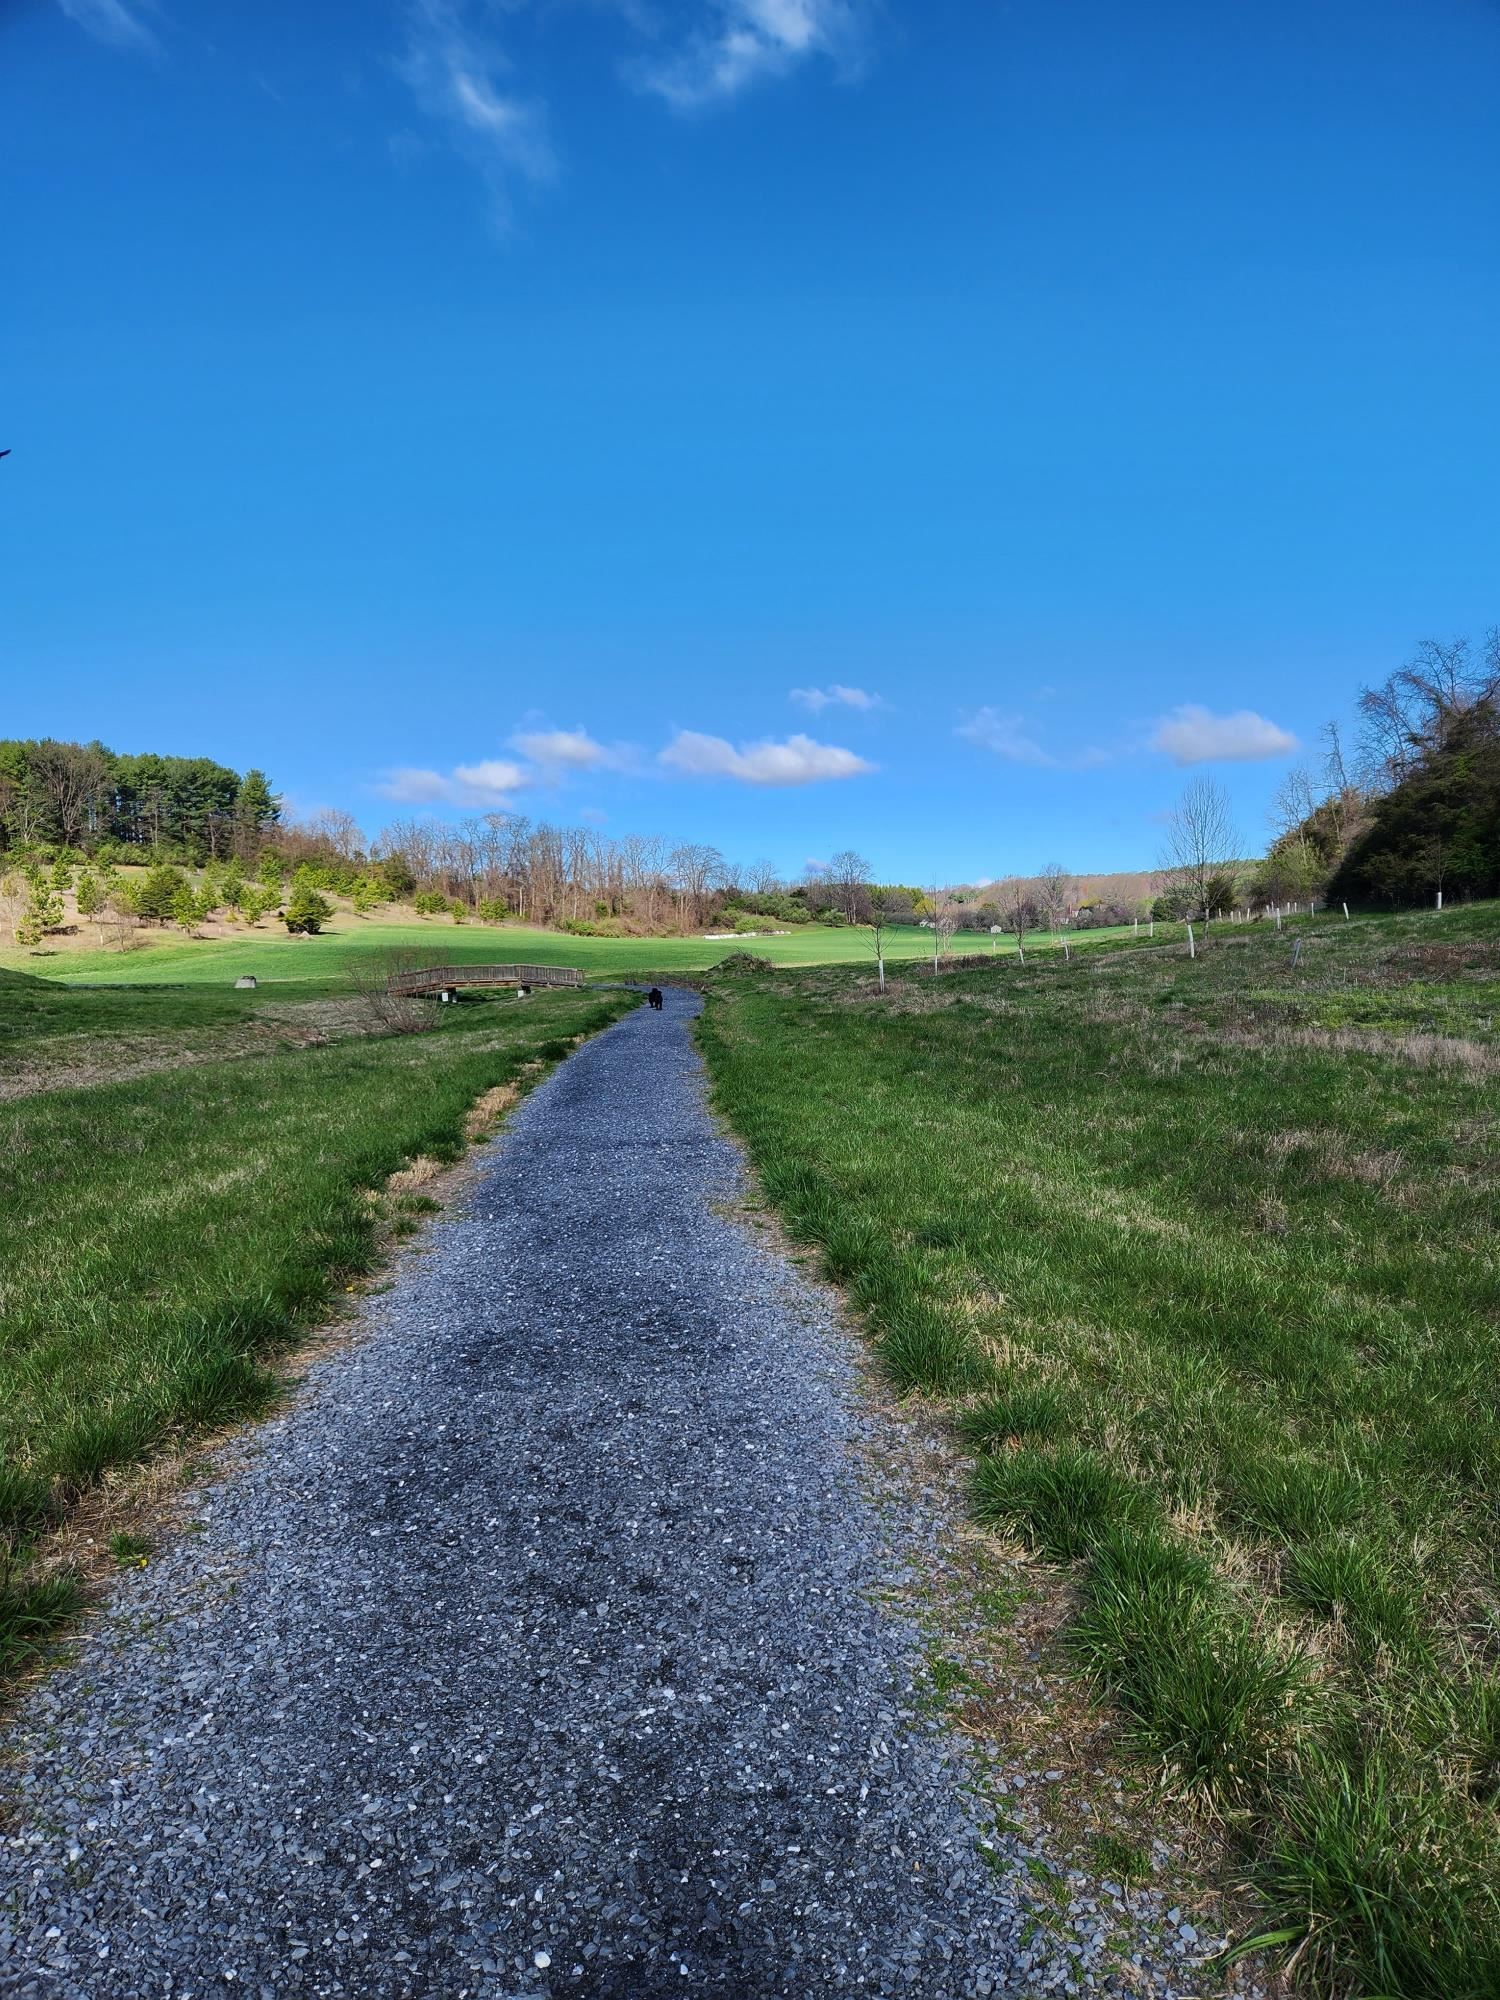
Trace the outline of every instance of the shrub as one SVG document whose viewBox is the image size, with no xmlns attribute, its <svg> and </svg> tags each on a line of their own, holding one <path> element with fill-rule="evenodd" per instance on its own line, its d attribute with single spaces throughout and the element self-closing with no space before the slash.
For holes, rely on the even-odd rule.
<svg viewBox="0 0 1500 2000">
<path fill-rule="evenodd" d="M 129 891 L 131 912 L 135 915 L 148 921 L 165 922 L 172 916 L 178 896 L 186 885 L 180 869 L 165 863 L 156 863 Z"/>
<path fill-rule="evenodd" d="M 480 921 L 489 924 L 502 924 L 510 914 L 503 898 L 497 898 L 481 899 L 477 907 L 477 913 Z"/>
<path fill-rule="evenodd" d="M 433 915 L 446 914 L 448 909 L 448 898 L 439 892 L 429 891 L 419 893 L 414 897 L 412 907 L 418 915 Z"/>
<path fill-rule="evenodd" d="M 283 919 L 289 933 L 318 934 L 322 925 L 333 913 L 333 906 L 317 890 L 305 885 L 296 890 L 283 912 Z"/>
<path fill-rule="evenodd" d="M 415 878 L 404 856 L 398 852 L 382 858 L 373 864 L 370 873 L 391 899 L 401 900 L 412 895 L 417 886 Z"/>
</svg>

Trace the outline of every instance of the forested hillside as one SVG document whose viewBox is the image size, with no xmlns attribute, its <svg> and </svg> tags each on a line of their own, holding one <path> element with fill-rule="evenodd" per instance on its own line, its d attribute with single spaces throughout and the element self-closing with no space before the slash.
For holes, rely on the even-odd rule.
<svg viewBox="0 0 1500 2000">
<path fill-rule="evenodd" d="M 253 854 L 279 817 L 279 805 L 263 772 L 251 769 L 242 774 L 209 758 L 145 754 L 119 755 L 98 741 L 85 744 L 46 738 L 38 740 L 0 739 L 0 850 L 64 847 L 92 854 L 107 845 L 146 850 L 169 848 L 209 858 Z"/>
</svg>

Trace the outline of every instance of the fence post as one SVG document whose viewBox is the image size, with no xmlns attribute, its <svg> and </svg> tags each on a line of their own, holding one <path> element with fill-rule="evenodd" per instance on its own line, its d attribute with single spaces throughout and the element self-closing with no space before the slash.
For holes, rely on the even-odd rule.
<svg viewBox="0 0 1500 2000">
<path fill-rule="evenodd" d="M 1347 902 L 1343 902 L 1342 907 L 1344 918 L 1346 922 L 1350 920 Z"/>
<path fill-rule="evenodd" d="M 1186 926 L 1188 946 L 1190 959 L 1196 957 L 1194 933 L 1192 923 L 1188 922 Z"/>
</svg>

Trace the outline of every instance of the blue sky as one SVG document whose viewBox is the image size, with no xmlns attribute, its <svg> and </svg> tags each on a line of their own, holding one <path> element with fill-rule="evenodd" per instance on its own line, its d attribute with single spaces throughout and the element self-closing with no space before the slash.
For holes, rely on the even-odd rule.
<svg viewBox="0 0 1500 2000">
<path fill-rule="evenodd" d="M 1263 0 L 1242 8 L 1105 0 L 27 0 L 0 0 L 0 269 L 0 507 L 2 734 L 68 734 L 264 765 L 297 807 L 346 806 L 371 830 L 399 813 L 496 807 L 706 841 L 792 869 L 850 844 L 901 878 L 1150 865 L 1182 781 L 1205 771 L 1228 784 L 1250 849 L 1287 761 L 1424 636 L 1476 632 L 1500 616 L 1500 7 L 1491 0 Z"/>
</svg>

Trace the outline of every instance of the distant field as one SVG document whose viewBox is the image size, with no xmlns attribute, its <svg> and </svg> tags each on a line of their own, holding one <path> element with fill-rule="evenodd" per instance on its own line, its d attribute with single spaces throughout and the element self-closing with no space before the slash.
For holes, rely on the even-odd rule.
<svg viewBox="0 0 1500 2000">
<path fill-rule="evenodd" d="M 1500 905 L 1409 917 L 1221 931 L 1193 962 L 1182 949 L 1002 963 L 934 982 L 902 973 L 883 1003 L 837 967 L 716 979 L 700 1031 L 721 1105 L 748 1142 L 771 1200 L 857 1303 L 896 1382 L 945 1406 L 975 1455 L 975 1509 L 1075 1574 L 1077 1660 L 1121 1706 L 1145 1754 L 1238 1835 L 1311 1993 L 1477 2000 L 1500 1993 L 1500 1515 Z"/>
<path fill-rule="evenodd" d="M 228 983 L 245 973 L 267 982 L 333 987 L 345 979 L 351 963 L 380 953 L 417 951 L 427 963 L 518 962 L 577 966 L 592 976 L 704 971 L 734 951 L 748 951 L 782 965 L 824 963 L 874 964 L 868 933 L 813 925 L 780 936 L 710 941 L 699 936 L 618 939 L 579 937 L 516 925 L 453 924 L 450 920 L 390 922 L 341 913 L 320 936 L 295 938 L 265 925 L 228 939 L 195 940 L 173 930 L 144 932 L 149 942 L 130 953 L 69 947 L 38 955 L 0 949 L 0 966 L 66 982 L 129 984 Z M 916 927 L 893 930 L 887 936 L 888 961 L 931 956 L 933 934 Z M 955 951 L 1014 952 L 1014 940 L 975 935 L 958 938 Z M 1130 932 L 1098 931 L 1085 934 L 1090 941 L 1104 941 Z"/>
</svg>

